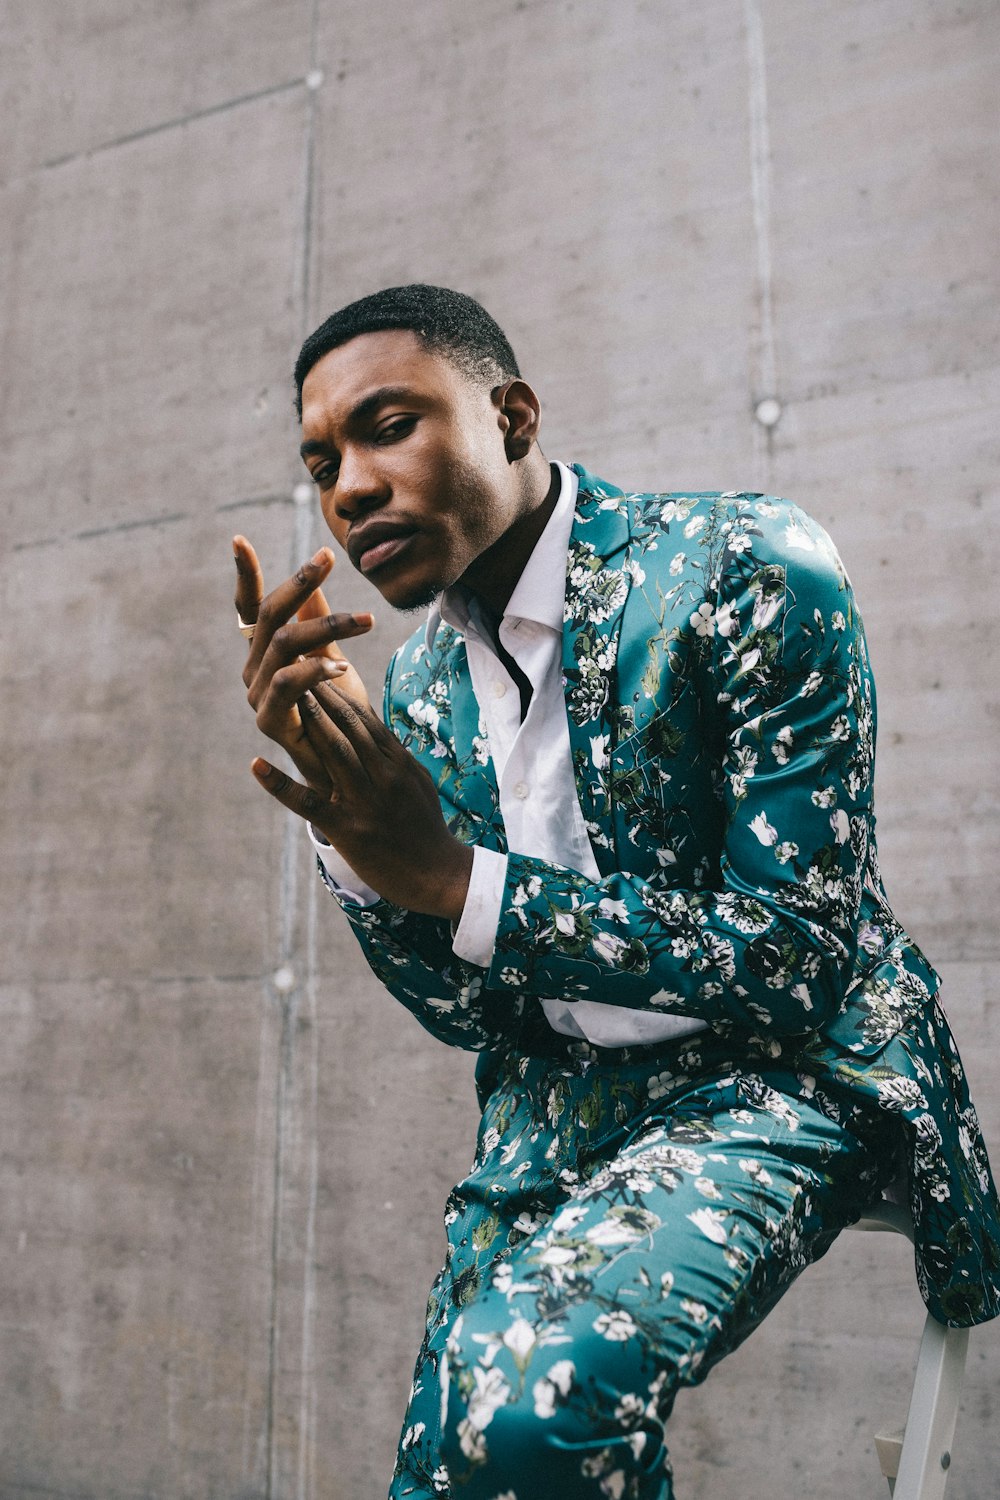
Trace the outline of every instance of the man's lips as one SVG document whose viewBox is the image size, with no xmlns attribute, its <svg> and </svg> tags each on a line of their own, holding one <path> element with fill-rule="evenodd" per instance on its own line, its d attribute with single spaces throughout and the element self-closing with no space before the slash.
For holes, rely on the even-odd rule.
<svg viewBox="0 0 1000 1500">
<path fill-rule="evenodd" d="M 415 534 L 414 528 L 383 522 L 371 522 L 352 531 L 347 539 L 347 550 L 353 565 L 363 573 L 370 573 L 395 557 L 403 550 Z"/>
</svg>

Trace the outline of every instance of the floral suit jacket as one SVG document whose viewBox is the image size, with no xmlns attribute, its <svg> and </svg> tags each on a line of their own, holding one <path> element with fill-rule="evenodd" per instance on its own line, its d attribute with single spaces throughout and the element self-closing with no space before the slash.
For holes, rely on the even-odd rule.
<svg viewBox="0 0 1000 1500">
<path fill-rule="evenodd" d="M 956 1048 L 936 999 L 937 975 L 891 914 L 877 867 L 873 806 L 875 696 L 861 619 L 839 557 L 824 531 L 788 501 L 753 493 L 628 495 L 577 467 L 579 495 L 568 556 L 563 653 L 565 690 L 576 785 L 601 877 L 598 881 L 518 852 L 511 856 L 492 964 L 484 970 L 455 958 L 448 924 L 380 902 L 368 908 L 343 903 L 372 969 L 438 1039 L 468 1049 L 531 1049 L 544 1026 L 538 997 L 576 998 L 698 1016 L 735 1045 L 791 1061 L 805 1087 L 845 1121 L 860 1098 L 881 1108 L 898 1137 L 917 1234 L 917 1275 L 924 1299 L 942 1321 L 973 1324 L 1000 1313 L 1000 1207 Z M 386 680 L 385 721 L 432 774 L 453 832 L 471 843 L 506 849 L 496 781 L 460 634 L 441 623 L 429 649 L 420 630 L 393 658 Z"/>
</svg>

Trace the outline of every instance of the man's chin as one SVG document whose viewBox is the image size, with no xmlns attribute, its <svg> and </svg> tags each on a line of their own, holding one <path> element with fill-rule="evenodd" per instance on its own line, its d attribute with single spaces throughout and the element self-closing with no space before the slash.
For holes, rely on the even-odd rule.
<svg viewBox="0 0 1000 1500">
<path fill-rule="evenodd" d="M 439 596 L 447 585 L 440 583 L 416 586 L 408 590 L 401 590 L 397 597 L 388 598 L 387 602 L 396 610 L 407 615 L 426 610 Z"/>
</svg>

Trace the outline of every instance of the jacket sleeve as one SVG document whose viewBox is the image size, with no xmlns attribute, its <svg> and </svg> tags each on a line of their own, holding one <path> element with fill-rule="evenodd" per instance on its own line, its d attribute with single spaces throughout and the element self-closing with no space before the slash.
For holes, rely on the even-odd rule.
<svg viewBox="0 0 1000 1500">
<path fill-rule="evenodd" d="M 874 699 L 862 626 L 842 566 L 825 533 L 794 508 L 766 503 L 751 546 L 724 547 L 714 583 L 696 609 L 688 606 L 672 641 L 676 660 L 685 656 L 702 704 L 706 743 L 682 753 L 710 755 L 722 833 L 698 888 L 672 887 L 664 871 L 645 879 L 620 871 L 597 881 L 524 855 L 511 855 L 488 985 L 536 996 L 560 996 L 696 1016 L 720 1030 L 793 1035 L 818 1030 L 842 1005 L 856 957 L 858 913 L 873 824 Z"/>
<path fill-rule="evenodd" d="M 485 969 L 455 956 L 450 925 L 444 920 L 409 911 L 381 898 L 369 905 L 348 901 L 318 860 L 319 874 L 346 916 L 373 973 L 437 1040 L 468 1050 L 478 1051 L 496 1047 L 516 1031 L 526 1005 L 524 996 L 511 993 L 510 987 L 487 988 Z M 394 676 L 401 654 L 397 651 L 386 673 L 383 709 L 384 721 L 392 723 L 391 704 Z"/>
</svg>

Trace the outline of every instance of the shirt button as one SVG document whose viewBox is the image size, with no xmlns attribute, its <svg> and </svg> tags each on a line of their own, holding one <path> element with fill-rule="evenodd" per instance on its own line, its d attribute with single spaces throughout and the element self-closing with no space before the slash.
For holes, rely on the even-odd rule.
<svg viewBox="0 0 1000 1500">
<path fill-rule="evenodd" d="M 491 691 L 494 697 L 498 699 L 502 698 L 507 693 L 507 684 L 503 681 L 499 679 L 495 679 L 492 683 Z"/>
<path fill-rule="evenodd" d="M 525 782 L 519 781 L 514 785 L 513 790 L 514 794 L 518 799 L 522 800 L 526 799 L 529 793 L 529 788 Z"/>
</svg>

